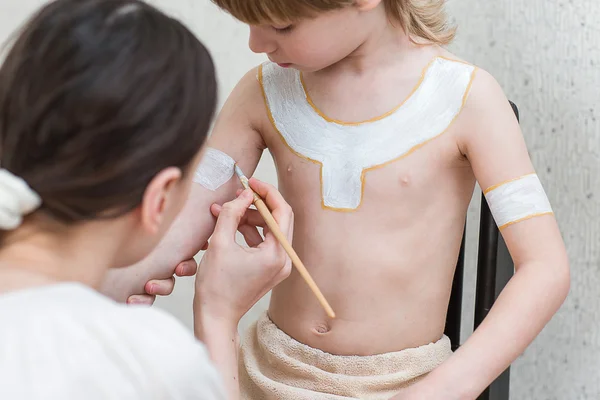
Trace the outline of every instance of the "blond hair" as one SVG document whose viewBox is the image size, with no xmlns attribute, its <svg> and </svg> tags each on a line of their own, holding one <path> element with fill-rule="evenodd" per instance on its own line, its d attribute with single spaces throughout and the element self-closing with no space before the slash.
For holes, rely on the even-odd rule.
<svg viewBox="0 0 600 400">
<path fill-rule="evenodd" d="M 248 24 L 259 24 L 269 22 L 286 22 L 304 18 L 310 18 L 321 12 L 329 11 L 354 5 L 357 0 L 211 0 L 218 6 L 228 12 L 237 19 Z M 384 4 L 389 17 L 392 22 L 398 22 L 413 41 L 419 40 L 441 45 L 447 45 L 454 39 L 456 28 L 449 25 L 448 19 L 445 9 L 445 0 L 381 0 Z"/>
</svg>

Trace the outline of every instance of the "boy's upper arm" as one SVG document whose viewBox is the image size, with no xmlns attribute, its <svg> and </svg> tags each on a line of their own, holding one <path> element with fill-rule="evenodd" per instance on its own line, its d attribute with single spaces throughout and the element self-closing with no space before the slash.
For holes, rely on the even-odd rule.
<svg viewBox="0 0 600 400">
<path fill-rule="evenodd" d="M 235 160 L 249 178 L 254 173 L 263 151 L 266 147 L 259 130 L 267 116 L 260 86 L 257 77 L 257 70 L 253 69 L 245 75 L 235 87 L 217 116 L 213 129 L 205 147 L 210 147 L 225 153 Z M 213 232 L 215 220 L 210 212 L 210 206 L 214 203 L 220 204 L 232 200 L 241 184 L 234 177 L 213 192 L 198 183 L 193 183 L 188 201 L 158 249 L 162 254 L 159 261 L 168 265 L 189 259 L 197 254 Z"/>
<path fill-rule="evenodd" d="M 267 117 L 261 90 L 257 77 L 257 69 L 255 68 L 247 73 L 235 87 L 223 106 L 217 117 L 211 134 L 204 148 L 213 148 L 226 154 L 234 160 L 249 178 L 254 173 L 263 151 L 266 147 L 260 131 L 262 120 Z M 195 181 L 188 202 L 194 205 L 193 210 L 184 210 L 195 214 L 208 212 L 208 207 L 213 203 L 221 204 L 232 199 L 240 185 L 237 179 L 231 179 L 213 192 Z"/>
<path fill-rule="evenodd" d="M 461 116 L 461 129 L 459 147 L 470 163 L 476 178 L 485 195 L 516 266 L 535 260 L 565 260 L 566 254 L 559 230 L 548 200 L 534 170 L 519 123 L 509 102 L 497 81 L 486 71 L 478 70 L 468 98 Z"/>
<path fill-rule="evenodd" d="M 110 272 L 103 289 L 104 293 L 119 301 L 125 301 L 129 295 L 145 293 L 145 286 L 148 281 L 158 279 L 166 279 L 172 277 L 178 264 L 194 257 L 210 237 L 214 229 L 215 220 L 210 211 L 210 206 L 214 203 L 220 204 L 232 200 L 241 184 L 235 179 L 231 179 L 214 192 L 197 183 L 193 184 L 186 204 L 162 240 L 147 258 L 133 266 Z M 266 111 L 255 69 L 245 75 L 231 93 L 218 116 L 206 146 L 215 148 L 227 154 L 236 161 L 249 177 L 254 172 L 265 146 L 259 131 L 262 125 L 261 118 L 267 119 Z"/>
<path fill-rule="evenodd" d="M 255 67 L 245 75 L 236 86 L 225 103 L 217 118 L 211 135 L 208 140 L 207 146 L 220 150 L 234 159 L 248 176 L 252 175 L 266 146 L 260 131 L 267 116 L 260 86 L 257 77 L 257 71 Z"/>
</svg>

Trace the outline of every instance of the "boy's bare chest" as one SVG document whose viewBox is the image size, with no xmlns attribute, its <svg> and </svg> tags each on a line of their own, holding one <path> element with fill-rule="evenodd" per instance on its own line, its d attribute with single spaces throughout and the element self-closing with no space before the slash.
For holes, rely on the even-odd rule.
<svg viewBox="0 0 600 400">
<path fill-rule="evenodd" d="M 401 80 L 385 90 L 381 81 L 375 82 L 362 96 L 350 90 L 344 91 L 344 85 L 337 81 L 332 85 L 317 85 L 322 100 L 331 99 L 330 105 L 336 105 L 339 115 L 348 115 L 348 120 L 333 118 L 321 109 L 312 97 L 301 74 L 291 74 L 282 70 L 266 68 L 268 80 L 262 81 L 268 114 L 267 132 L 263 132 L 264 139 L 277 161 L 280 183 L 296 169 L 298 183 L 303 182 L 304 176 L 312 176 L 313 182 L 300 185 L 307 190 L 319 188 L 322 208 L 338 211 L 354 211 L 359 209 L 372 191 L 368 188 L 381 186 L 374 184 L 380 176 L 382 186 L 394 187 L 393 180 L 412 181 L 411 189 L 432 183 L 441 177 L 440 171 L 461 159 L 453 133 L 454 121 L 461 111 L 472 76 L 471 70 L 437 58 L 428 78 L 413 84 L 412 91 L 407 88 L 412 79 Z M 406 98 L 390 109 L 391 99 L 397 100 L 399 93 Z M 381 115 L 376 113 L 382 109 L 389 109 Z M 360 116 L 371 117 L 362 121 Z M 368 110 L 364 113 L 360 112 L 361 108 Z"/>
<path fill-rule="evenodd" d="M 377 204 L 381 201 L 385 204 L 398 195 L 405 199 L 426 197 L 430 192 L 463 178 L 463 173 L 455 174 L 468 164 L 459 152 L 456 142 L 456 127 L 425 129 L 427 121 L 416 120 L 405 124 L 393 125 L 375 123 L 355 126 L 346 126 L 336 130 L 327 125 L 322 129 L 318 126 L 294 126 L 294 131 L 286 136 L 272 125 L 263 135 L 276 164 L 280 189 L 285 192 L 319 200 L 321 208 L 337 211 L 350 212 L 358 210 L 365 203 Z M 442 127 L 448 122 L 442 121 Z"/>
<path fill-rule="evenodd" d="M 469 164 L 461 155 L 456 145 L 453 132 L 420 146 L 389 162 L 384 162 L 373 167 L 362 165 L 362 152 L 369 151 L 362 146 L 347 149 L 343 155 L 335 156 L 324 152 L 325 157 L 320 161 L 309 158 L 291 148 L 274 130 L 269 136 L 267 143 L 276 165 L 279 188 L 289 202 L 297 209 L 301 208 L 316 211 L 320 209 L 342 212 L 353 212 L 366 209 L 375 212 L 400 205 L 417 204 L 442 196 L 460 195 L 464 192 L 472 191 L 473 178 Z"/>
</svg>

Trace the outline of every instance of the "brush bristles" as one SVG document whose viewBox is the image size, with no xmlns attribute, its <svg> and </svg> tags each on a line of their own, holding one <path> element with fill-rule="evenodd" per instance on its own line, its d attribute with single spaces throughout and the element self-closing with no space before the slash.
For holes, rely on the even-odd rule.
<svg viewBox="0 0 600 400">
<path fill-rule="evenodd" d="M 246 189 L 250 188 L 249 187 L 248 179 L 244 174 L 240 167 L 236 163 L 234 166 L 235 172 L 241 182 L 243 187 Z"/>
<path fill-rule="evenodd" d="M 234 165 L 235 172 L 238 177 L 238 178 L 242 179 L 241 178 L 245 177 L 244 173 L 243 172 L 240 167 L 239 167 L 237 163 Z"/>
</svg>

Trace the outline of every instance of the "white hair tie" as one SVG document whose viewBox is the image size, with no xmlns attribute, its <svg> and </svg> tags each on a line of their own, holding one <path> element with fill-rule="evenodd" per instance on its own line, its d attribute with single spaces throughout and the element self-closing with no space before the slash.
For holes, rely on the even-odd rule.
<svg viewBox="0 0 600 400">
<path fill-rule="evenodd" d="M 16 176 L 7 170 L 0 168 L 0 230 L 12 230 L 21 225 L 24 216 L 36 210 L 42 203 L 41 199 L 37 193 L 30 188 L 24 180 Z"/>
</svg>

